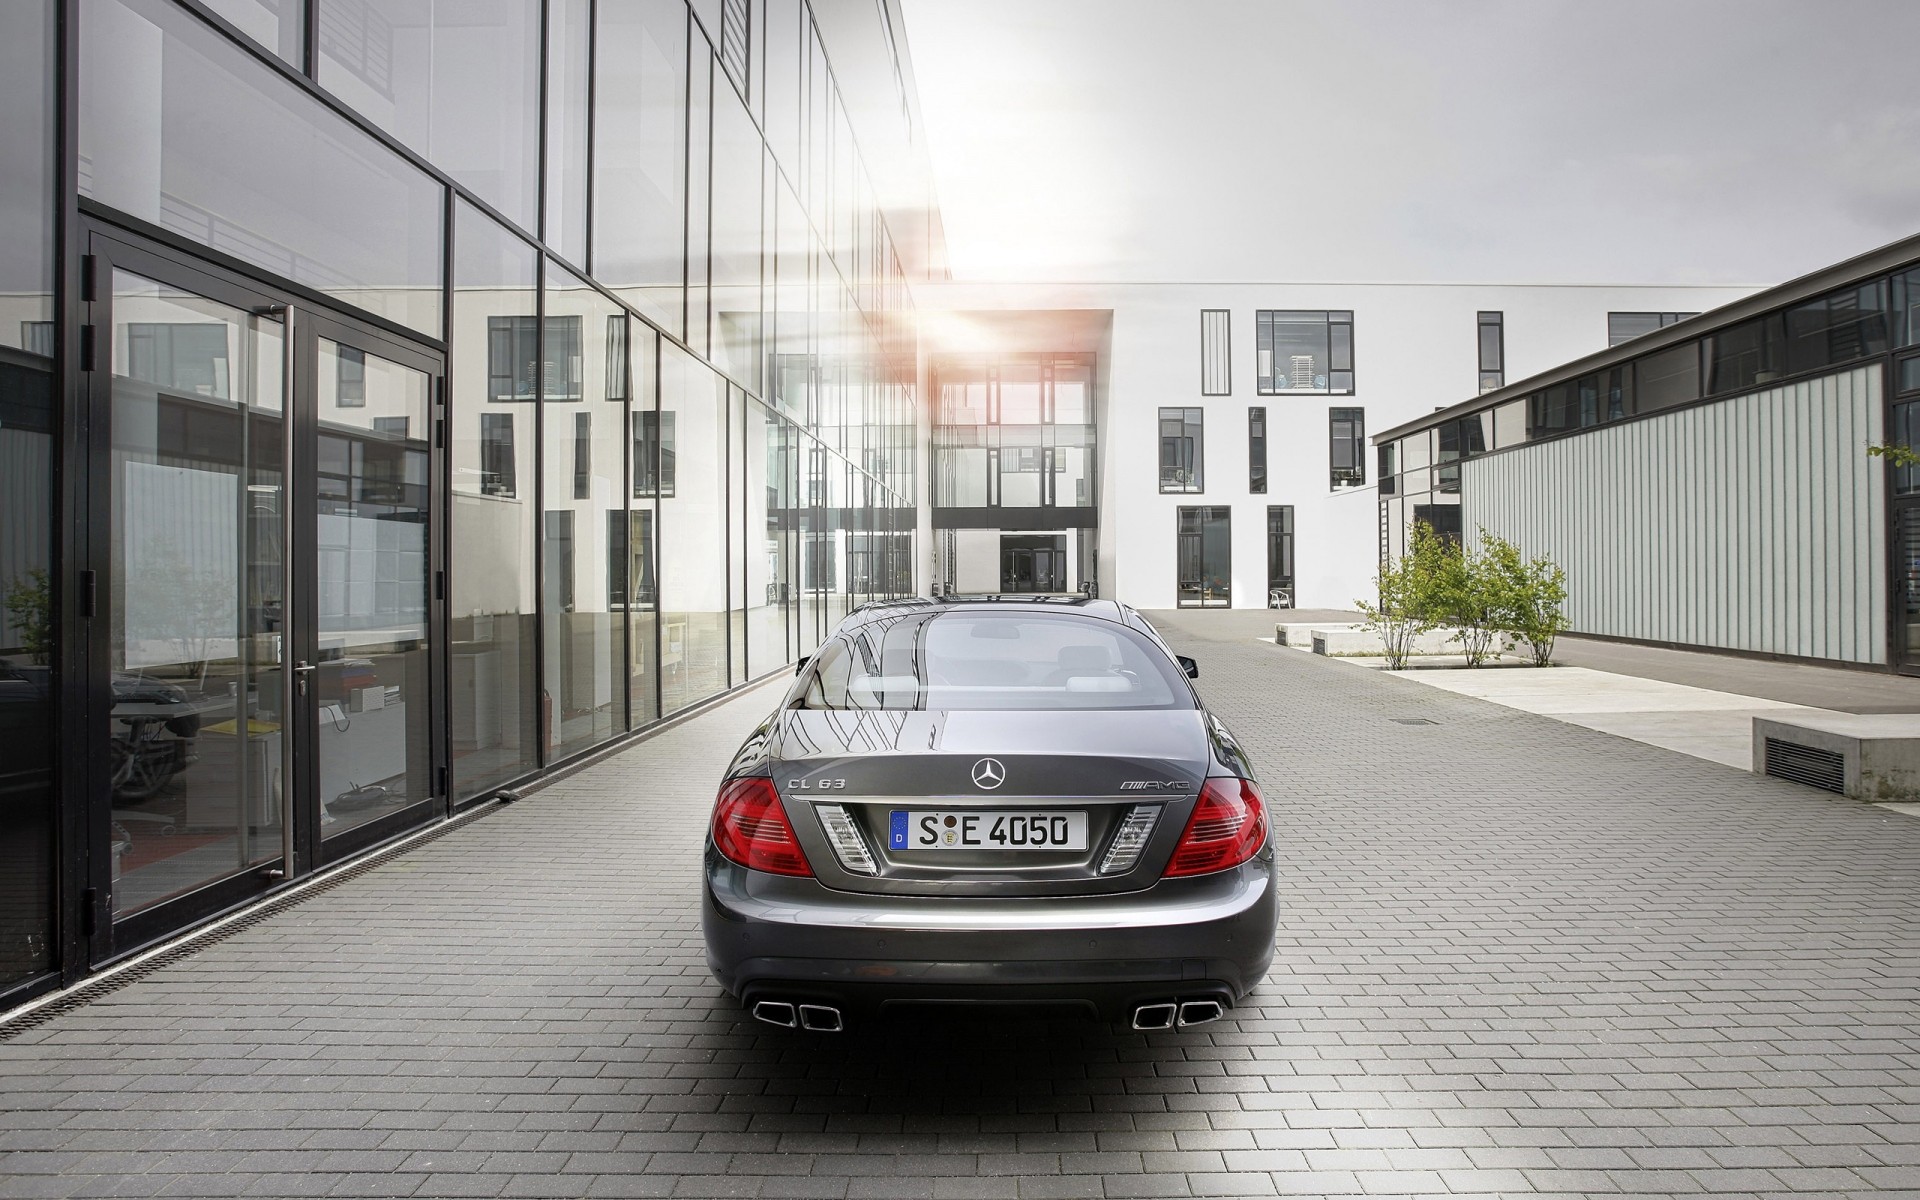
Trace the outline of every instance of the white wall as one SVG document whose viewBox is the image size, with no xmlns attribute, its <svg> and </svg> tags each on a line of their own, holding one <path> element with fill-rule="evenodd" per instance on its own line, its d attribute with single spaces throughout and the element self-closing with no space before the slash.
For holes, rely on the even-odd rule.
<svg viewBox="0 0 1920 1200">
<path fill-rule="evenodd" d="M 1368 436 L 1477 394 L 1476 312 L 1493 309 L 1505 313 L 1507 383 L 1605 348 L 1608 311 L 1704 311 L 1751 293 L 1745 288 L 1600 286 L 1176 283 L 1161 285 L 1015 285 L 953 284 L 917 289 L 916 301 L 924 312 L 1006 309 L 1110 309 L 1113 314 L 1110 352 L 1100 365 L 1108 383 L 1100 400 L 1101 593 L 1146 608 L 1174 607 L 1177 508 L 1187 504 L 1232 508 L 1234 606 L 1263 607 L 1266 602 L 1265 508 L 1289 503 L 1295 507 L 1297 606 L 1346 608 L 1370 586 L 1377 560 L 1378 514 L 1372 448 L 1368 447 L 1368 487 L 1334 492 L 1329 485 L 1328 408 L 1363 407 Z M 1356 391 L 1350 396 L 1256 394 L 1254 324 L 1259 309 L 1351 310 L 1354 314 Z M 1157 409 L 1200 406 L 1205 412 L 1205 491 L 1195 496 L 1158 493 Z M 1233 371 L 1230 397 L 1200 396 L 1200 310 L 1230 309 Z M 1247 409 L 1257 404 L 1268 411 L 1268 492 L 1258 496 L 1248 492 Z"/>
</svg>

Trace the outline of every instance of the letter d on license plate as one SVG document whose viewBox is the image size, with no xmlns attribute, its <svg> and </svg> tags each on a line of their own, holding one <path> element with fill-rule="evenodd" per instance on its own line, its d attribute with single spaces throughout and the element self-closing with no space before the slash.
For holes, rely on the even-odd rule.
<svg viewBox="0 0 1920 1200">
<path fill-rule="evenodd" d="M 890 850 L 986 849 L 991 850 L 1086 850 L 1088 837 L 1086 811 L 947 810 L 891 810 L 888 845 Z"/>
</svg>

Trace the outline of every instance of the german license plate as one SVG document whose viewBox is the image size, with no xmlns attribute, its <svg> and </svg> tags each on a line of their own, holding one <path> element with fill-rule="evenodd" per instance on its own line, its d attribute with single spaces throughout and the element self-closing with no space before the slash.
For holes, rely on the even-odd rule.
<svg viewBox="0 0 1920 1200">
<path fill-rule="evenodd" d="M 992 850 L 1086 850 L 1089 839 L 1086 811 L 927 810 L 891 810 L 889 850 L 987 849 Z"/>
</svg>

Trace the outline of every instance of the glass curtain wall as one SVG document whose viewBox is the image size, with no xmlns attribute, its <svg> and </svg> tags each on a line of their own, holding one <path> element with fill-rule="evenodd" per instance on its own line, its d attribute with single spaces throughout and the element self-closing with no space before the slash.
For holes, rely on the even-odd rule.
<svg viewBox="0 0 1920 1200">
<path fill-rule="evenodd" d="M 721 457 L 726 441 L 728 383 L 724 378 L 671 343 L 664 343 L 660 363 L 660 417 L 663 429 L 670 416 L 676 433 L 674 493 L 658 500 L 663 536 L 659 548 L 662 714 L 667 716 L 729 686 L 728 553 L 739 537 L 728 538 L 727 521 L 726 466 Z"/>
<path fill-rule="evenodd" d="M 911 590 L 918 417 L 907 287 L 806 2 L 756 4 L 744 72 L 717 70 L 711 35 L 680 0 L 204 0 L 89 0 L 75 7 L 77 188 L 95 222 L 136 241 L 158 228 L 190 259 L 201 246 L 265 289 L 298 284 L 322 311 L 368 321 L 447 359 L 447 404 L 411 375 L 383 403 L 381 365 L 344 341 L 323 352 L 331 428 L 317 478 L 278 480 L 268 460 L 282 421 L 274 379 L 247 370 L 277 361 L 275 320 L 131 277 L 103 340 L 122 417 L 90 502 L 147 496 L 150 510 L 115 510 L 186 539 L 228 521 L 206 563 L 167 563 L 138 526 L 117 543 L 116 737 L 126 772 L 104 812 L 128 910 L 257 862 L 272 849 L 261 778 L 278 749 L 238 715 L 278 663 L 261 644 L 278 602 L 262 581 L 287 569 L 281 547 L 255 537 L 286 493 L 386 509 L 395 526 L 444 512 L 446 560 L 376 537 L 378 562 L 404 557 L 404 575 L 372 577 L 381 628 L 406 634 L 406 656 L 444 651 L 449 702 L 428 733 L 447 740 L 453 798 L 467 801 L 807 654 L 854 604 Z M 53 0 L 0 4 L 0 154 L 0 599 L 0 726 L 14 745 L 49 747 L 61 648 L 52 610 L 61 573 L 53 477 L 62 426 L 53 370 L 56 343 Z M 0 988 L 53 967 L 54 864 L 83 850 L 55 851 L 51 754 L 0 766 Z M 1059 431 L 1086 422 L 1086 387 L 1017 380 L 1009 403 L 1056 432 L 1000 467 L 1059 503 L 1089 487 L 1091 452 Z M 367 703 L 429 695 L 413 657 L 388 668 L 385 650 L 341 656 L 327 685 Z M 226 839 L 171 865 L 152 832 L 169 816 Z M 438 569 L 447 570 L 446 646 L 423 646 L 422 597 Z M 410 800 L 436 792 L 426 757 L 393 774 Z M 326 549 L 356 554 L 361 530 L 338 526 Z M 245 433 L 239 444 L 191 439 L 214 427 Z M 153 719 L 179 703 L 195 707 L 194 721 Z M 217 590 L 208 607 L 173 601 Z M 751 112 L 734 80 L 752 82 Z"/>
<path fill-rule="evenodd" d="M 626 728 L 625 622 L 615 620 L 616 606 L 626 592 L 628 517 L 626 475 L 629 366 L 626 313 L 580 279 L 549 260 L 545 279 L 540 404 L 543 444 L 542 568 L 544 652 L 543 710 L 550 761 L 561 759 L 600 743 Z"/>
<path fill-rule="evenodd" d="M 54 847 L 53 740 L 58 627 L 53 613 L 56 417 L 54 383 L 54 79 L 54 15 L 50 1 L 27 0 L 0 7 L 0 155 L 8 166 L 0 175 L 0 737 L 11 750 L 0 770 L 0 992 L 53 968 Z"/>
<path fill-rule="evenodd" d="M 593 276 L 661 328 L 677 337 L 684 333 L 686 150 L 688 142 L 687 73 L 689 16 L 682 0 L 631 0 L 596 6 L 593 143 Z"/>
<path fill-rule="evenodd" d="M 451 390 L 450 638 L 452 775 L 455 798 L 465 799 L 538 768 L 539 726 L 535 699 L 536 657 L 535 538 L 537 417 L 534 362 L 527 360 L 538 312 L 537 259 L 532 247 L 469 204 L 456 203 Z"/>
<path fill-rule="evenodd" d="M 456 5 L 437 0 L 321 0 L 317 81 L 346 104 L 431 161 L 519 226 L 534 229 L 539 201 L 539 99 L 541 28 L 541 0 L 462 0 Z"/>
</svg>

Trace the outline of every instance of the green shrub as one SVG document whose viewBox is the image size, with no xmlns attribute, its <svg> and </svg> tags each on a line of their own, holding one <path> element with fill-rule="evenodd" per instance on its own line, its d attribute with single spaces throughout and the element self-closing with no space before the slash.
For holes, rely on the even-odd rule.
<svg viewBox="0 0 1920 1200">
<path fill-rule="evenodd" d="M 1355 606 L 1365 618 L 1361 628 L 1381 633 L 1388 670 L 1404 670 L 1415 639 L 1435 626 L 1440 581 L 1449 569 L 1450 542 L 1436 534 L 1426 522 L 1416 522 L 1412 528 L 1408 550 L 1399 559 L 1388 562 L 1376 577 L 1376 603 L 1356 599 Z"/>
<path fill-rule="evenodd" d="M 1526 558 L 1515 544 L 1482 530 L 1480 534 L 1482 549 L 1478 557 L 1494 611 L 1493 621 L 1500 629 L 1527 643 L 1534 666 L 1549 666 L 1557 636 L 1568 628 L 1563 608 L 1567 595 L 1565 570 L 1544 557 Z"/>
</svg>

